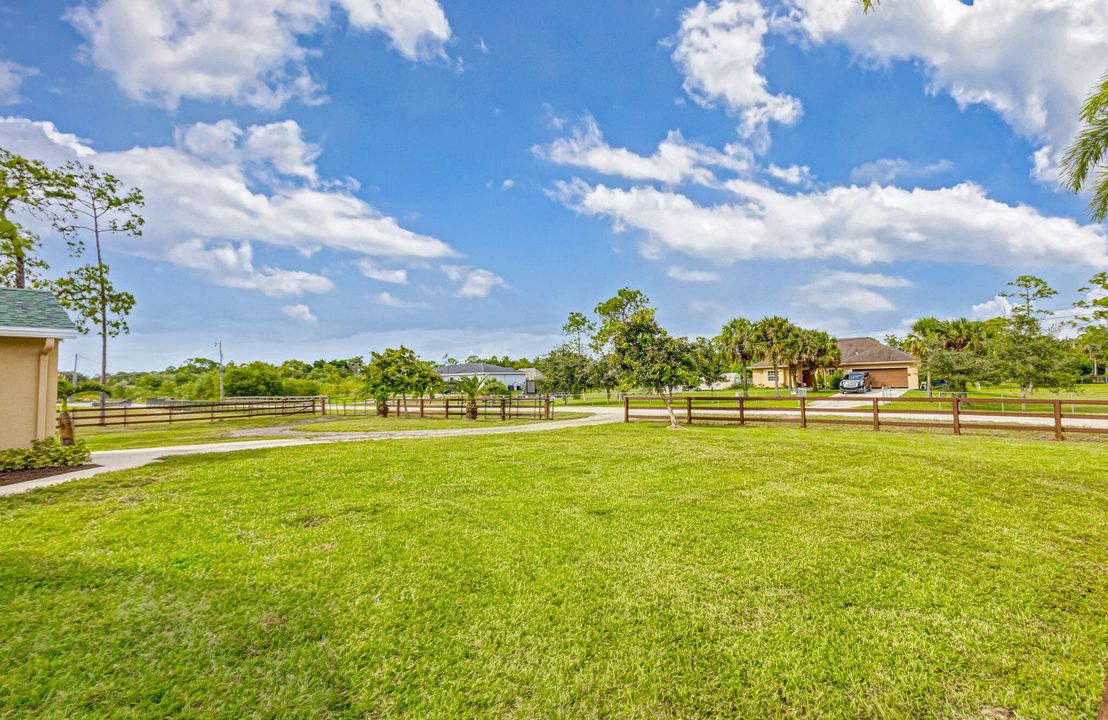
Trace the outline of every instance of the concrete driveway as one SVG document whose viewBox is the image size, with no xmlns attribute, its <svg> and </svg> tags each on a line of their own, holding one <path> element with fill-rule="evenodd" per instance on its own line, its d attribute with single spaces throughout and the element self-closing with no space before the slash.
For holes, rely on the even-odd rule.
<svg viewBox="0 0 1108 720">
<path fill-rule="evenodd" d="M 873 390 L 869 393 L 863 394 L 854 394 L 840 393 L 830 397 L 835 398 L 842 398 L 842 400 L 813 400 L 807 403 L 807 408 L 816 409 L 862 407 L 872 406 L 872 400 L 876 398 L 884 402 L 890 402 L 902 396 L 908 392 L 909 388 L 883 388 Z M 847 399 L 855 401 L 848 403 Z"/>
</svg>

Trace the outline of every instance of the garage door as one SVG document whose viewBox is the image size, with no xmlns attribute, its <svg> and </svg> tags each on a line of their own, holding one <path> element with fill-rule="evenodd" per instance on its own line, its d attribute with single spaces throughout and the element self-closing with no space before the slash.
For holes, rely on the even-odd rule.
<svg viewBox="0 0 1108 720">
<path fill-rule="evenodd" d="M 871 369 L 857 368 L 870 373 L 873 387 L 885 387 L 908 388 L 908 368 L 889 368 Z"/>
</svg>

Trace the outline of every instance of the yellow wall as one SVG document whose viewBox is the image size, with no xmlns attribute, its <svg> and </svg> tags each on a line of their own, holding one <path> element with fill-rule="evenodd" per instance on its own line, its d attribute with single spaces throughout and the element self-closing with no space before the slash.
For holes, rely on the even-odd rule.
<svg viewBox="0 0 1108 720">
<path fill-rule="evenodd" d="M 0 445 L 0 449 L 29 446 L 34 439 L 54 436 L 56 423 L 58 341 L 53 339 L 6 337 L 0 337 Z"/>
<path fill-rule="evenodd" d="M 893 368 L 908 367 L 908 387 L 914 389 L 919 387 L 918 363 L 901 363 L 868 363 L 856 365 L 846 365 L 836 368 L 844 373 L 850 372 L 856 369 L 870 369 L 886 367 Z M 754 368 L 752 372 L 752 386 L 769 388 L 773 387 L 773 381 L 768 378 L 768 368 Z M 792 371 L 786 367 L 779 370 L 780 374 L 779 383 L 781 387 L 792 387 Z"/>
</svg>

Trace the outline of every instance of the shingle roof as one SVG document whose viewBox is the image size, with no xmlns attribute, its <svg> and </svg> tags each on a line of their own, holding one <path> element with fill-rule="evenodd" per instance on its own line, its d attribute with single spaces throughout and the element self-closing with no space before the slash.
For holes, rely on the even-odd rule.
<svg viewBox="0 0 1108 720">
<path fill-rule="evenodd" d="M 872 363 L 893 363 L 897 362 L 912 363 L 918 362 L 916 357 L 870 338 L 841 338 L 836 340 L 842 358 L 841 365 Z M 751 367 L 758 368 L 767 368 L 771 367 L 769 360 L 762 360 Z"/>
<path fill-rule="evenodd" d="M 503 373 L 522 374 L 524 371 L 514 368 L 504 367 L 486 363 L 464 363 L 462 364 L 440 366 L 435 368 L 435 371 L 441 375 L 468 374 L 498 374 Z"/>
<path fill-rule="evenodd" d="M 37 334 L 47 335 L 46 331 L 59 331 L 58 337 L 72 335 L 78 330 L 55 296 L 48 291 L 12 288 L 0 288 L 0 328 L 9 328 L 25 331 L 29 334 L 39 331 L 45 331 Z"/>
</svg>

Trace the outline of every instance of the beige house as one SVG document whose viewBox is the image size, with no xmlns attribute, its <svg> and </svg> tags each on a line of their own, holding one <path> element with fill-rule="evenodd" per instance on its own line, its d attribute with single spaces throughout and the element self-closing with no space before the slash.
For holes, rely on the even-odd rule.
<svg viewBox="0 0 1108 720">
<path fill-rule="evenodd" d="M 6 288 L 0 288 L 0 424 L 0 449 L 30 446 L 32 439 L 52 437 L 55 433 L 57 410 L 57 372 L 60 340 L 76 338 L 77 330 L 55 297 L 47 291 Z"/>
<path fill-rule="evenodd" d="M 869 338 L 844 338 L 837 341 L 841 356 L 841 362 L 835 369 L 842 372 L 865 371 L 870 373 L 873 387 L 914 388 L 919 387 L 919 360 L 914 356 Z M 775 374 L 780 387 L 795 387 L 799 382 L 809 387 L 815 386 L 814 372 L 807 369 L 801 371 L 798 377 L 794 378 L 792 369 L 785 367 L 773 367 L 769 361 L 764 360 L 752 366 L 752 384 L 757 387 L 774 387 Z"/>
</svg>

